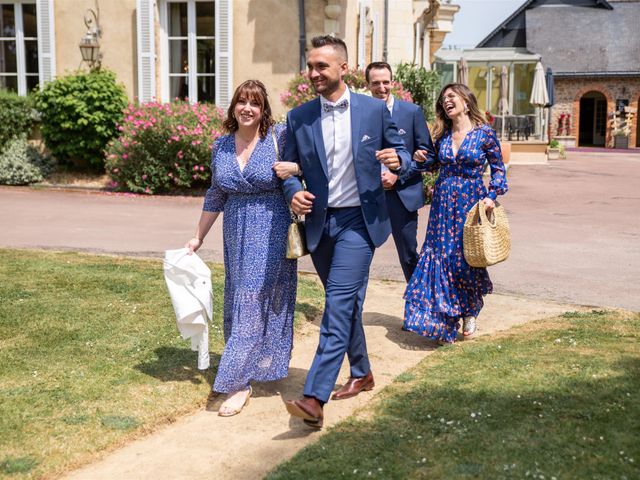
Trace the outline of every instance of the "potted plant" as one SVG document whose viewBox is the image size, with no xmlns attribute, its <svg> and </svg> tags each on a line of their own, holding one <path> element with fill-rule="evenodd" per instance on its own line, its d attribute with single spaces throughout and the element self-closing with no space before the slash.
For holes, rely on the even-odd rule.
<svg viewBox="0 0 640 480">
<path fill-rule="evenodd" d="M 614 142 L 613 147 L 617 149 L 628 149 L 628 142 L 629 138 L 627 133 L 626 133 L 625 129 L 617 129 L 612 132 Z"/>
<path fill-rule="evenodd" d="M 561 146 L 557 139 L 552 139 L 549 144 L 547 148 L 547 159 L 550 160 L 557 160 L 561 158 Z"/>
<path fill-rule="evenodd" d="M 629 146 L 629 137 L 631 133 L 631 127 L 633 123 L 633 111 L 630 110 L 625 112 L 613 112 L 610 122 L 612 139 L 612 147 L 619 149 L 627 149 Z"/>
</svg>

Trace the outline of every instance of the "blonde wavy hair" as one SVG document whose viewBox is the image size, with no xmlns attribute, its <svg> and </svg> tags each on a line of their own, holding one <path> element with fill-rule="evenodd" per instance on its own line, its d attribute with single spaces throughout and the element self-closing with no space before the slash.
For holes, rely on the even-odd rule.
<svg viewBox="0 0 640 480">
<path fill-rule="evenodd" d="M 447 90 L 451 89 L 454 93 L 460 97 L 467 107 L 467 114 L 474 127 L 478 127 L 487 123 L 485 115 L 479 110 L 476 97 L 466 85 L 458 83 L 452 83 L 443 87 L 438 97 L 436 105 L 436 117 L 432 134 L 434 142 L 437 142 L 447 131 L 452 129 L 452 121 L 447 115 L 443 105 L 444 95 Z"/>
</svg>

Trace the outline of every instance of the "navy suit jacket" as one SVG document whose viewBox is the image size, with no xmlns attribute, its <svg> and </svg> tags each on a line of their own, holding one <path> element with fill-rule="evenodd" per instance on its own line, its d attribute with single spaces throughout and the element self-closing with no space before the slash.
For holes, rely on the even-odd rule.
<svg viewBox="0 0 640 480">
<path fill-rule="evenodd" d="M 353 160 L 363 216 L 370 237 L 375 247 L 383 244 L 389 236 L 391 229 L 384 191 L 380 176 L 380 163 L 375 157 L 375 151 L 387 148 L 395 148 L 401 163 L 400 176 L 412 168 L 411 156 L 405 148 L 396 126 L 384 102 L 374 98 L 350 92 L 350 104 Z M 284 161 L 296 162 L 300 164 L 307 190 L 315 196 L 311 213 L 305 216 L 307 246 L 311 252 L 315 250 L 321 238 L 325 222 L 328 205 L 328 170 L 321 125 L 321 100 L 317 98 L 289 111 L 287 118 L 287 134 L 283 158 Z M 284 181 L 284 192 L 288 202 L 291 202 L 293 195 L 304 188 L 300 177 L 291 177 Z"/>
<path fill-rule="evenodd" d="M 428 159 L 435 160 L 435 151 L 422 109 L 418 105 L 395 98 L 392 110 L 392 117 L 407 150 L 411 156 L 417 150 L 426 150 Z M 405 176 L 400 176 L 395 185 L 395 190 L 406 209 L 410 211 L 416 211 L 424 206 L 424 191 L 422 181 L 422 175 L 420 171 L 406 171 Z"/>
</svg>

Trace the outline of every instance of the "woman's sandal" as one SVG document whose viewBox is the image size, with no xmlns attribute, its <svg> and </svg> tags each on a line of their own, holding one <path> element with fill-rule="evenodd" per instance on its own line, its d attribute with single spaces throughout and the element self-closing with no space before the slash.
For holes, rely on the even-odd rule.
<svg viewBox="0 0 640 480">
<path fill-rule="evenodd" d="M 252 388 L 253 387 L 249 386 L 249 391 L 247 396 L 243 405 L 238 409 L 227 407 L 223 404 L 218 412 L 218 416 L 225 417 L 229 417 L 234 416 L 240 413 L 243 409 L 243 408 L 249 404 L 249 401 L 252 394 Z"/>
<path fill-rule="evenodd" d="M 472 316 L 468 316 L 463 318 L 463 336 L 468 337 L 472 335 L 476 332 L 477 326 L 476 322 L 476 318 Z"/>
</svg>

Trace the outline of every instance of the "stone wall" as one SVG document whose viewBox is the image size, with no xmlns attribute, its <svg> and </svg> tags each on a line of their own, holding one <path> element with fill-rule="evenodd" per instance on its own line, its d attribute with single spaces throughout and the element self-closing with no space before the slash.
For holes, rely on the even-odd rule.
<svg viewBox="0 0 640 480">
<path fill-rule="evenodd" d="M 571 114 L 571 135 L 576 137 L 576 142 L 579 143 L 580 98 L 590 91 L 595 91 L 604 95 L 607 100 L 608 121 L 615 108 L 616 99 L 628 99 L 630 106 L 640 109 L 640 77 L 621 77 L 619 78 L 555 78 L 555 104 L 552 109 L 551 128 L 551 138 L 557 136 L 558 119 L 562 113 Z M 638 118 L 636 114 L 629 142 L 631 148 L 640 147 L 637 124 Z M 611 128 L 607 124 L 606 137 L 606 144 L 609 145 L 611 141 Z"/>
</svg>

